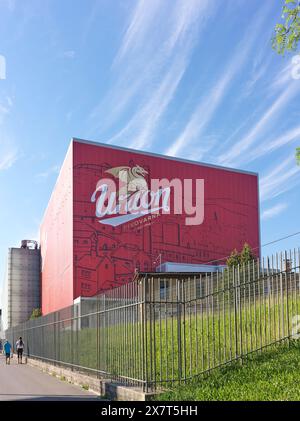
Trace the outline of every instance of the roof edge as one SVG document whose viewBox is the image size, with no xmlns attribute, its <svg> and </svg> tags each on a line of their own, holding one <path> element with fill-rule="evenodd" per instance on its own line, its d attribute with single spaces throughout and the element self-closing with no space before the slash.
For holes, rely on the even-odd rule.
<svg viewBox="0 0 300 421">
<path fill-rule="evenodd" d="M 159 158 L 180 162 L 203 166 L 216 169 L 223 170 L 245 174 L 252 175 L 258 177 L 258 173 L 256 172 L 249 171 L 217 165 L 205 163 L 199 161 L 195 161 L 181 158 L 174 157 L 167 155 L 144 151 L 120 146 L 116 145 L 112 145 L 105 143 L 93 141 L 72 137 L 71 139 L 71 143 L 75 142 L 89 145 L 105 147 L 109 149 L 123 151 L 132 152 L 137 154 L 146 155 Z"/>
</svg>

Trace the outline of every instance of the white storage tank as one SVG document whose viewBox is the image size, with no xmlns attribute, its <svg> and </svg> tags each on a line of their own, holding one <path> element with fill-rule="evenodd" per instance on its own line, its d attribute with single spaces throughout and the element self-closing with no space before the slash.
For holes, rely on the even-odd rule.
<svg viewBox="0 0 300 421">
<path fill-rule="evenodd" d="M 24 240 L 21 244 L 21 248 L 9 248 L 8 252 L 8 256 L 5 291 L 3 307 L 3 324 L 5 329 L 15 326 L 29 319 L 32 313 L 33 309 L 41 307 L 40 298 L 40 252 L 38 245 L 35 241 Z"/>
</svg>

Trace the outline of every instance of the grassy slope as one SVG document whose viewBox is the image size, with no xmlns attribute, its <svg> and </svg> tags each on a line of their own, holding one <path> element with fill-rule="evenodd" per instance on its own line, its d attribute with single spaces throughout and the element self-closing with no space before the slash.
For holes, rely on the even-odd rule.
<svg viewBox="0 0 300 421">
<path fill-rule="evenodd" d="M 194 400 L 198 401 L 218 400 L 229 401 L 238 400 L 263 401 L 278 400 L 282 401 L 291 400 L 300 400 L 300 342 L 297 343 L 281 345 L 268 350 L 247 360 L 243 365 L 236 364 L 219 369 L 214 372 L 208 377 L 204 379 L 199 379 L 186 385 L 179 386 L 170 391 L 158 396 L 157 400 Z"/>
</svg>

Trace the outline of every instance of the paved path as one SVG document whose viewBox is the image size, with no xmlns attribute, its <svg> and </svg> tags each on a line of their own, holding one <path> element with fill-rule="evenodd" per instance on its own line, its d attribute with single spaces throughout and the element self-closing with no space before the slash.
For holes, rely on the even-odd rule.
<svg viewBox="0 0 300 421">
<path fill-rule="evenodd" d="M 17 400 L 45 401 L 48 400 L 54 401 L 61 400 L 76 400 L 99 401 L 99 398 L 94 394 L 84 390 L 78 386 L 73 385 L 60 380 L 52 376 L 26 364 L 18 365 L 16 357 L 13 358 L 10 365 L 6 365 L 4 356 L 0 354 L 0 401 Z"/>
</svg>

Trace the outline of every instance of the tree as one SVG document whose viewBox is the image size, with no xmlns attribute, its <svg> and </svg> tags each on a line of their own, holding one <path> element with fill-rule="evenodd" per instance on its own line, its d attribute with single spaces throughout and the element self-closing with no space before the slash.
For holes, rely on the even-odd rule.
<svg viewBox="0 0 300 421">
<path fill-rule="evenodd" d="M 238 266 L 240 263 L 240 256 L 237 250 L 238 249 L 234 249 L 231 253 L 230 257 L 227 259 L 226 263 L 228 268 L 235 267 L 233 266 Z"/>
<path fill-rule="evenodd" d="M 245 264 L 245 265 L 249 263 L 256 259 L 255 255 L 254 255 L 250 246 L 248 243 L 245 243 L 242 251 L 240 255 L 240 263 L 241 265 Z"/>
<path fill-rule="evenodd" d="M 251 270 L 249 275 L 248 265 L 252 262 L 256 260 L 256 257 L 253 252 L 249 244 L 245 243 L 241 252 L 239 253 L 235 248 L 226 262 L 227 267 L 225 269 L 223 273 L 223 283 L 225 288 L 234 284 L 234 274 L 237 273 L 235 268 L 239 267 L 240 280 L 241 278 L 246 282 L 250 274 L 250 280 L 251 278 Z M 255 262 L 253 267 L 255 268 L 257 267 L 257 263 Z"/>
<path fill-rule="evenodd" d="M 35 310 L 34 308 L 30 317 L 30 320 L 35 319 L 42 316 L 42 312 L 40 308 L 35 308 Z"/>
<path fill-rule="evenodd" d="M 280 23 L 275 26 L 275 33 L 272 40 L 272 45 L 274 49 L 278 53 L 282 55 L 286 52 L 292 52 L 296 51 L 300 41 L 300 0 L 284 0 L 284 3 L 282 7 L 282 18 L 284 21 L 284 23 Z M 296 148 L 296 159 L 299 166 L 300 164 L 300 148 Z"/>
<path fill-rule="evenodd" d="M 246 264 L 256 259 L 255 255 L 254 255 L 250 246 L 248 243 L 244 243 L 243 249 L 239 254 L 237 250 L 238 249 L 234 249 L 231 254 L 226 263 L 228 268 L 232 268 L 232 267 L 241 265 Z"/>
<path fill-rule="evenodd" d="M 272 45 L 275 51 L 276 51 L 280 54 L 284 55 L 285 52 L 289 52 L 296 51 L 300 40 L 300 0 L 284 0 L 284 3 L 282 7 L 282 18 L 285 22 L 276 24 L 275 29 L 275 33 L 272 40 Z"/>
</svg>

